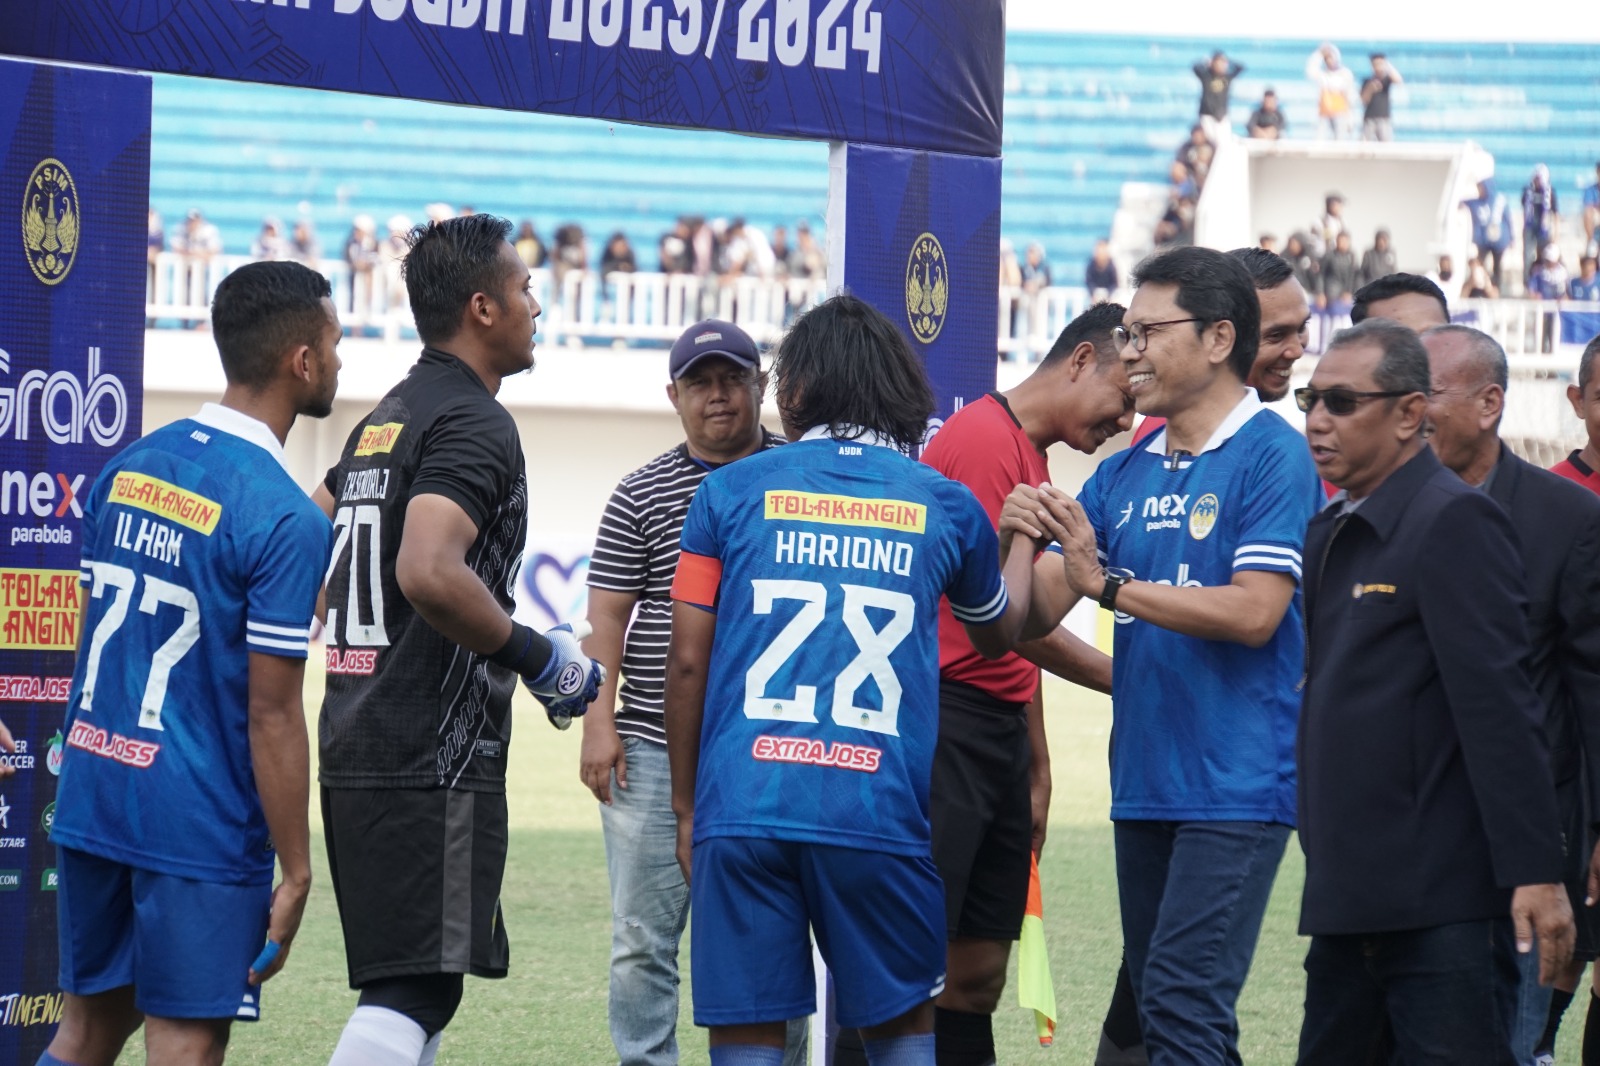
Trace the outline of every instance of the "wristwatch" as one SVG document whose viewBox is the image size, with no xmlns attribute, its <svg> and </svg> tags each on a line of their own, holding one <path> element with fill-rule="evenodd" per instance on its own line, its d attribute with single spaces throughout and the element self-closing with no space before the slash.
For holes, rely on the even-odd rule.
<svg viewBox="0 0 1600 1066">
<path fill-rule="evenodd" d="M 1104 571 L 1104 585 L 1098 600 L 1099 605 L 1103 608 L 1112 611 L 1116 611 L 1115 602 L 1119 589 L 1135 576 L 1133 571 L 1125 568 L 1107 567 Z"/>
</svg>

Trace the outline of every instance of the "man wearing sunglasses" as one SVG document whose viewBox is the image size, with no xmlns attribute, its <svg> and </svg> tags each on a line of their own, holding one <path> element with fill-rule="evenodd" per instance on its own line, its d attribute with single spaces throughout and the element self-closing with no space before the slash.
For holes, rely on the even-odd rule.
<svg viewBox="0 0 1600 1066">
<path fill-rule="evenodd" d="M 1236 258 L 1191 246 L 1156 255 L 1137 268 L 1135 294 L 1115 335 L 1137 410 L 1169 420 L 1149 442 L 1107 459 L 1089 480 L 1077 502 L 1050 488 L 1014 490 L 1002 515 L 1002 531 L 1058 543 L 1035 567 L 1036 624 L 1053 626 L 1078 598 L 1088 596 L 1116 613 L 1111 770 L 1119 890 L 1128 975 L 1139 1004 L 1150 1063 L 1237 1063 L 1236 999 L 1248 971 L 1270 889 L 1295 817 L 1293 748 L 1304 654 L 1298 591 L 1301 539 L 1322 495 L 1300 435 L 1244 385 L 1258 345 L 1260 312 L 1252 277 Z"/>
<path fill-rule="evenodd" d="M 1492 336 L 1468 326 L 1448 325 L 1428 330 L 1421 338 L 1429 357 L 1432 386 L 1428 418 L 1434 430 L 1429 443 L 1441 462 L 1469 484 L 1478 486 L 1505 510 L 1516 532 L 1529 589 L 1528 626 L 1532 651 L 1528 669 L 1542 705 L 1558 804 L 1567 846 L 1566 889 L 1578 929 L 1573 962 L 1550 987 L 1539 984 L 1536 955 L 1523 955 L 1513 1047 L 1519 1063 L 1537 1062 L 1536 1053 L 1553 1054 L 1556 1032 L 1587 962 L 1596 958 L 1595 931 L 1584 903 L 1590 856 L 1588 822 L 1583 790 L 1583 736 L 1600 733 L 1600 497 L 1558 475 L 1535 467 L 1510 451 L 1497 434 L 1508 384 L 1507 356 Z M 1600 1034 L 1599 1010 L 1593 1024 Z M 1587 775 L 1593 784 L 1594 763 Z"/>
<path fill-rule="evenodd" d="M 1496 502 L 1449 471 L 1424 443 L 1432 385 L 1427 352 L 1414 332 L 1390 320 L 1374 319 L 1336 334 L 1307 388 L 1296 390 L 1297 405 L 1307 413 L 1307 439 L 1320 474 L 1342 490 L 1311 523 L 1306 540 L 1307 673 L 1299 739 L 1300 833 L 1307 864 L 1300 932 L 1310 936 L 1305 1014 L 1300 1043 L 1301 1066 L 1377 1061 L 1511 1064 L 1518 952 L 1539 951 L 1541 982 L 1552 981 L 1573 953 L 1573 916 L 1562 881 L 1566 864 L 1540 701 L 1526 668 L 1530 647 L 1525 615 L 1528 588 L 1511 523 Z"/>
</svg>

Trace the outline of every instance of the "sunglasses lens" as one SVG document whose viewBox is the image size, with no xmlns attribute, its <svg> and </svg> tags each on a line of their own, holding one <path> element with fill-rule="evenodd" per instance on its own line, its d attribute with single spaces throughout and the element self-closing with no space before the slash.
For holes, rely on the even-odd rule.
<svg viewBox="0 0 1600 1066">
<path fill-rule="evenodd" d="M 1353 394 L 1345 390 L 1329 390 L 1321 394 L 1321 398 L 1331 415 L 1341 416 L 1350 414 L 1356 407 L 1357 399 Z"/>
</svg>

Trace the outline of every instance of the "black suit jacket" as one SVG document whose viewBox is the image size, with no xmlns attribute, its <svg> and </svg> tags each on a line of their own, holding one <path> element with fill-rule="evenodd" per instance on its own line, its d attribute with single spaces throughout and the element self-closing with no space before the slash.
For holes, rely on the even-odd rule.
<svg viewBox="0 0 1600 1066">
<path fill-rule="evenodd" d="M 1563 847 L 1539 699 L 1529 678 L 1525 577 L 1511 524 L 1499 505 L 1446 470 L 1426 447 L 1397 470 L 1347 517 L 1333 504 L 1309 525 L 1305 554 L 1308 670 L 1299 742 L 1300 837 L 1308 860 L 1300 930 L 1311 935 L 1388 932 L 1507 916 L 1513 886 L 1563 881 Z"/>
<path fill-rule="evenodd" d="M 1528 579 L 1530 654 L 1528 670 L 1546 713 L 1545 725 L 1555 780 L 1561 786 L 1579 775 L 1585 738 L 1600 757 L 1600 496 L 1571 481 L 1527 463 L 1502 445 L 1500 460 L 1487 492 L 1509 515 L 1522 549 L 1522 559 Z M 1599 774 L 1589 773 L 1589 788 L 1600 787 Z M 1600 811 L 1600 795 L 1594 795 L 1590 811 Z M 1585 842 L 1576 840 L 1571 846 L 1582 849 Z"/>
</svg>

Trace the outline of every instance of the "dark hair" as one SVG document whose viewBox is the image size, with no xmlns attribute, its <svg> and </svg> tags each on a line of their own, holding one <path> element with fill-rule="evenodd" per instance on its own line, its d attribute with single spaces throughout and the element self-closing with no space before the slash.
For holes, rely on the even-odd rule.
<svg viewBox="0 0 1600 1066">
<path fill-rule="evenodd" d="M 1419 392 L 1428 395 L 1431 391 L 1431 376 L 1427 352 L 1415 331 L 1389 320 L 1377 317 L 1335 333 L 1327 347 L 1327 351 L 1370 343 L 1380 347 L 1381 357 L 1373 375 L 1378 389 L 1384 391 Z"/>
<path fill-rule="evenodd" d="M 270 384 L 286 351 L 301 344 L 315 346 L 330 318 L 321 301 L 331 297 L 331 287 L 325 276 L 294 261 L 252 261 L 227 274 L 215 290 L 211 311 L 212 330 L 228 382 L 258 391 Z"/>
<path fill-rule="evenodd" d="M 1500 387 L 1503 392 L 1507 389 L 1509 381 L 1507 358 L 1503 347 L 1491 335 L 1472 327 L 1459 324 L 1447 324 L 1428 329 L 1422 333 L 1424 337 L 1439 335 L 1452 335 L 1461 337 L 1467 342 L 1469 354 L 1477 364 L 1484 378 Z"/>
<path fill-rule="evenodd" d="M 1294 276 L 1292 265 L 1278 253 L 1259 247 L 1242 247 L 1229 251 L 1228 255 L 1241 263 L 1252 278 L 1256 291 L 1267 291 L 1282 285 Z"/>
<path fill-rule="evenodd" d="M 869 430 L 908 451 L 922 442 L 936 404 L 921 361 L 904 336 L 887 317 L 866 302 L 850 294 L 838 294 L 801 315 L 779 343 L 772 362 L 778 408 L 787 427 L 805 429 L 825 424 L 833 435 L 845 436 Z"/>
<path fill-rule="evenodd" d="M 1382 52 L 1374 52 L 1370 54 L 1369 59 L 1373 60 L 1386 58 L 1386 54 Z"/>
<path fill-rule="evenodd" d="M 1215 250 L 1198 246 L 1187 246 L 1153 254 L 1137 266 L 1131 278 L 1135 288 L 1148 283 L 1177 286 L 1176 302 L 1181 309 L 1200 320 L 1194 324 L 1197 336 L 1211 323 L 1230 321 L 1234 327 L 1235 337 L 1227 365 L 1242 382 L 1246 379 L 1253 365 L 1259 346 L 1260 306 L 1250 274 L 1237 259 Z"/>
<path fill-rule="evenodd" d="M 1580 358 L 1577 381 L 1580 393 L 1584 391 L 1592 377 L 1594 370 L 1595 357 L 1600 356 L 1600 334 L 1588 341 Z"/>
<path fill-rule="evenodd" d="M 417 226 L 407 234 L 408 251 L 402 263 L 402 272 L 419 337 L 427 344 L 447 341 L 459 331 L 463 312 L 474 294 L 481 292 L 500 302 L 501 288 L 508 269 L 499 257 L 513 229 L 509 220 L 481 212 Z"/>
<path fill-rule="evenodd" d="M 1112 338 L 1112 330 L 1121 323 L 1126 310 L 1122 305 L 1110 302 L 1101 302 L 1092 306 L 1070 322 L 1063 330 L 1039 365 L 1038 370 L 1048 370 L 1066 360 L 1079 345 L 1087 341 L 1095 345 L 1096 365 L 1102 367 L 1117 361 L 1119 356 Z"/>
<path fill-rule="evenodd" d="M 1436 300 L 1447 323 L 1449 319 L 1449 309 L 1446 296 L 1436 283 L 1423 276 L 1407 273 L 1393 273 L 1377 279 L 1363 286 L 1355 293 L 1350 315 L 1353 324 L 1359 324 L 1369 317 L 1371 304 L 1409 293 L 1431 298 Z"/>
</svg>

